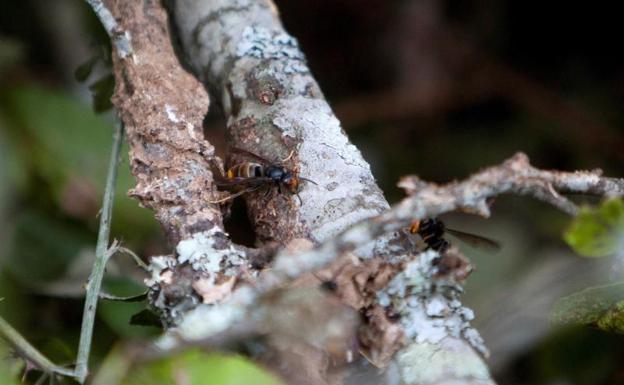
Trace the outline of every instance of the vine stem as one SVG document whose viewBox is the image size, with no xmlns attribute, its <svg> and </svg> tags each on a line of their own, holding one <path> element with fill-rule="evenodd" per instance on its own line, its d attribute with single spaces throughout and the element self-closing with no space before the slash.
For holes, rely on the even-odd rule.
<svg viewBox="0 0 624 385">
<path fill-rule="evenodd" d="M 50 374 L 54 373 L 72 377 L 74 376 L 74 371 L 56 365 L 46 357 L 33 346 L 16 330 L 3 318 L 0 315 L 0 334 L 17 352 L 21 356 L 29 361 L 42 371 Z"/>
<path fill-rule="evenodd" d="M 96 247 L 96 254 L 92 272 L 86 287 L 86 297 L 83 315 L 79 345 L 78 353 L 76 361 L 75 376 L 82 385 L 84 383 L 88 374 L 88 363 L 91 347 L 96 309 L 106 264 L 111 255 L 109 248 L 109 241 L 113 202 L 115 185 L 117 176 L 117 172 L 124 131 L 123 123 L 119 122 L 114 133 L 112 151 L 108 171 L 104 195 L 97 242 Z"/>
<path fill-rule="evenodd" d="M 120 153 L 124 132 L 123 122 L 117 125 L 113 138 L 112 152 L 107 176 L 98 236 L 96 247 L 96 256 L 92 272 L 86 287 L 86 297 L 78 353 L 74 370 L 63 368 L 53 363 L 33 346 L 15 329 L 0 315 L 0 336 L 7 340 L 20 355 L 31 362 L 46 374 L 56 374 L 76 378 L 82 385 L 85 381 L 88 373 L 88 360 L 90 352 L 96 309 L 106 264 L 108 260 L 117 250 L 118 245 L 114 244 L 109 248 L 109 241 L 114 191 L 117 175 L 117 169 L 120 158 Z"/>
</svg>

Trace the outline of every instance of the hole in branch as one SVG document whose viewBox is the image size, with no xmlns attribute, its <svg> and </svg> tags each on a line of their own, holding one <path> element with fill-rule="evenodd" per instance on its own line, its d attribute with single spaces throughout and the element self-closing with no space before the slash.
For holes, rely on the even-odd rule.
<svg viewBox="0 0 624 385">
<path fill-rule="evenodd" d="M 225 230 L 230 236 L 230 238 L 234 243 L 248 247 L 255 247 L 255 233 L 247 214 L 246 206 L 243 199 L 234 199 L 232 204 L 230 217 L 228 219 L 225 223 Z"/>
</svg>

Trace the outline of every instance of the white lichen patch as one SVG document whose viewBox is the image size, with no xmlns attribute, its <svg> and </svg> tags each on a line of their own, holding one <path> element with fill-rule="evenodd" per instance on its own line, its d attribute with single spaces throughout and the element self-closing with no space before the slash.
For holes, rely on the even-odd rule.
<svg viewBox="0 0 624 385">
<path fill-rule="evenodd" d="M 576 178 L 570 178 L 566 185 L 570 190 L 579 191 L 586 191 L 592 186 L 598 184 L 600 180 L 600 176 L 596 174 L 590 174 L 586 172 L 581 172 L 577 171 L 575 174 Z"/>
<path fill-rule="evenodd" d="M 175 108 L 167 104 L 165 104 L 165 111 L 169 120 L 174 123 L 178 123 L 181 121 L 176 114 Z"/>
<path fill-rule="evenodd" d="M 229 303 L 219 306 L 207 305 L 203 304 L 187 312 L 177 327 L 171 329 L 162 337 L 156 341 L 156 345 L 163 350 L 168 350 L 173 348 L 179 344 L 179 343 L 197 341 L 212 337 L 228 328 L 233 323 L 242 318 L 245 312 L 242 307 Z"/>
<path fill-rule="evenodd" d="M 310 72 L 305 64 L 305 58 L 299 47 L 296 39 L 282 30 L 269 29 L 258 25 L 252 25 L 245 27 L 235 49 L 235 54 L 237 58 L 247 57 L 251 57 L 259 59 L 271 59 L 280 60 L 284 66 L 283 72 L 291 74 L 296 73 L 305 73 Z"/>
<path fill-rule="evenodd" d="M 196 233 L 190 238 L 180 241 L 176 247 L 177 257 L 178 263 L 188 263 L 197 271 L 216 273 L 233 274 L 232 268 L 241 265 L 245 262 L 244 256 L 230 244 L 223 248 L 216 248 L 217 242 L 217 237 L 226 236 L 218 228 L 215 227 L 205 232 Z"/>
<path fill-rule="evenodd" d="M 388 205 L 376 185 L 369 166 L 364 160 L 358 149 L 349 143 L 348 139 L 326 101 L 302 96 L 296 96 L 289 98 L 279 98 L 272 107 L 274 111 L 271 121 L 275 127 L 279 128 L 284 137 L 296 138 L 301 141 L 298 151 L 298 157 L 300 161 L 300 175 L 315 181 L 317 185 L 309 183 L 303 185 L 300 194 L 305 207 L 301 212 L 302 218 L 311 228 L 316 240 L 321 242 L 336 235 L 360 220 L 377 215 L 387 209 Z M 319 167 L 322 165 L 331 165 L 330 169 Z M 332 186 L 331 190 L 324 186 Z"/>
<path fill-rule="evenodd" d="M 248 287 L 240 287 L 225 304 L 214 305 L 202 304 L 184 312 L 181 317 L 176 327 L 168 330 L 166 334 L 157 341 L 156 345 L 162 349 L 169 350 L 186 342 L 205 340 L 210 338 L 225 330 L 248 315 L 247 310 L 249 306 L 256 298 L 252 289 Z"/>
<path fill-rule="evenodd" d="M 437 344 L 422 343 L 409 345 L 397 353 L 396 360 L 401 371 L 400 376 L 401 384 L 407 385 L 447 383 L 468 383 L 493 384 L 486 365 L 483 361 L 475 352 L 465 348 L 457 341 L 444 341 L 444 345 L 454 345 L 441 347 Z"/>
<path fill-rule="evenodd" d="M 177 261 L 174 257 L 170 256 L 155 256 L 150 259 L 150 262 L 147 269 L 150 277 L 144 280 L 146 286 L 150 287 L 155 285 L 168 279 L 166 272 L 169 271 L 175 267 L 177 263 Z"/>
<path fill-rule="evenodd" d="M 378 303 L 385 307 L 391 306 L 400 316 L 405 335 L 408 339 L 420 343 L 438 344 L 448 337 L 466 339 L 475 350 L 484 355 L 489 353 L 477 331 L 470 326 L 470 321 L 475 318 L 473 311 L 462 306 L 458 296 L 461 291 L 461 286 L 449 278 L 442 278 L 436 277 L 437 269 L 433 262 L 440 255 L 436 252 L 431 250 L 422 253 L 413 261 L 407 264 L 404 270 L 389 282 L 386 288 L 377 294 Z"/>
</svg>

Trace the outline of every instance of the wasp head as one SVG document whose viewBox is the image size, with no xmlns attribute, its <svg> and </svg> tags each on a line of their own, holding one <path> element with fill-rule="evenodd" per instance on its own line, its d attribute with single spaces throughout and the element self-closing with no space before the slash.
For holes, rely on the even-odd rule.
<svg viewBox="0 0 624 385">
<path fill-rule="evenodd" d="M 283 176 L 281 180 L 281 183 L 287 188 L 289 192 L 295 194 L 298 192 L 299 188 L 299 180 L 297 176 L 292 172 L 290 171 L 286 171 Z"/>
</svg>

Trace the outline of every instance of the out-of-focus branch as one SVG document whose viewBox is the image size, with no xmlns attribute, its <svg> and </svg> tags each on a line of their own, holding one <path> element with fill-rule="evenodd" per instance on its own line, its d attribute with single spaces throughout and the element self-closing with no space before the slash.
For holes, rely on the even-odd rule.
<svg viewBox="0 0 624 385">
<path fill-rule="evenodd" d="M 86 0 L 89 5 L 91 6 L 110 37 L 113 44 L 114 44 L 118 56 L 123 59 L 133 54 L 133 50 L 131 40 L 131 36 L 129 31 L 119 26 L 113 15 L 102 0 Z"/>
<path fill-rule="evenodd" d="M 15 349 L 18 354 L 33 365 L 38 369 L 49 375 L 57 376 L 56 374 L 71 377 L 75 377 L 74 370 L 64 368 L 53 363 L 33 346 L 16 330 L 5 320 L 0 315 L 0 337 L 4 339 Z"/>
<path fill-rule="evenodd" d="M 116 181 L 121 149 L 123 141 L 124 129 L 123 124 L 119 122 L 113 137 L 113 143 L 102 207 L 93 268 L 87 284 L 80 338 L 75 370 L 77 379 L 81 384 L 85 382 L 88 372 L 88 366 L 95 318 L 102 281 L 107 263 L 117 245 L 110 245 L 110 231 Z"/>
</svg>

